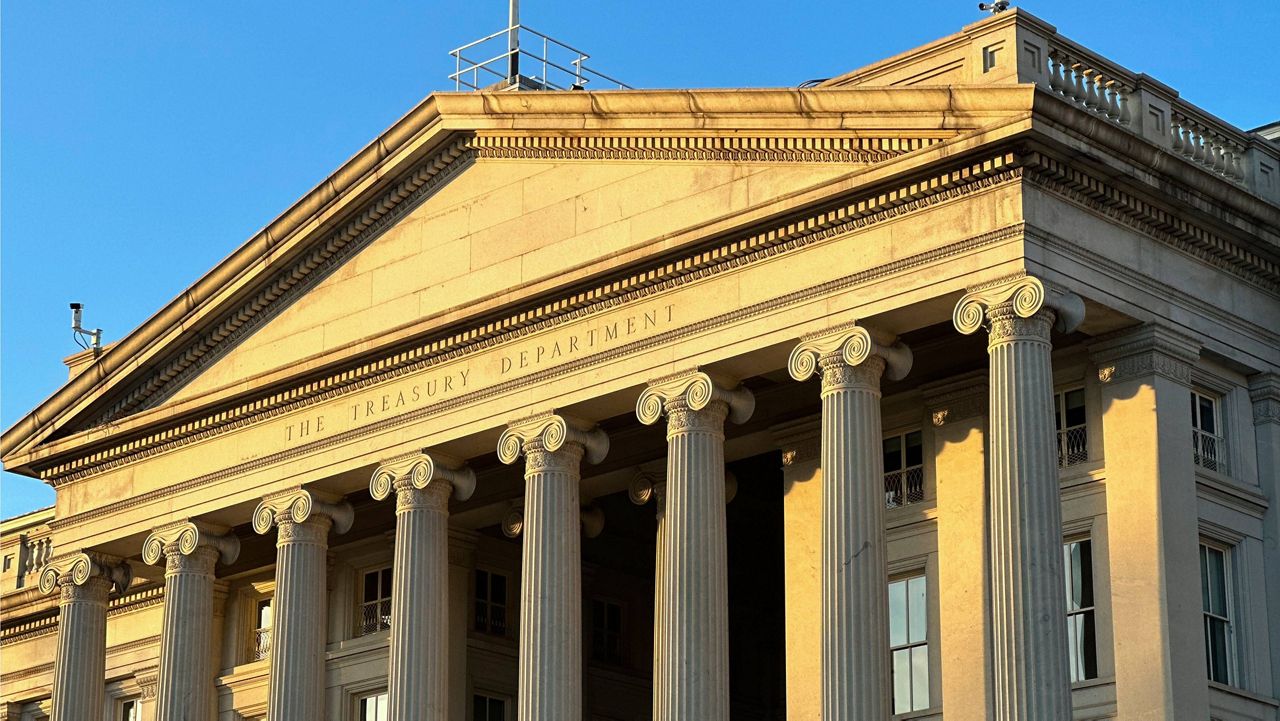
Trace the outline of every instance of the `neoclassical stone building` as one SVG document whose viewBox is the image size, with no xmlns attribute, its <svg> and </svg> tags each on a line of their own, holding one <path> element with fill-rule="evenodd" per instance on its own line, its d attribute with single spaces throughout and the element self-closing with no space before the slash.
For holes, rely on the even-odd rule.
<svg viewBox="0 0 1280 721">
<path fill-rule="evenodd" d="M 1276 719 L 1280 679 L 1280 521 L 1276 512 L 1280 415 L 1280 144 L 1223 122 L 1158 81 L 1113 64 L 1025 12 L 1010 10 L 918 49 L 804 89 L 435 93 L 148 321 L 101 353 L 72 356 L 68 383 L 3 435 L 3 462 L 56 488 L 56 508 L 3 522 L 2 683 L 4 719 L 627 721 L 931 719 Z"/>
</svg>

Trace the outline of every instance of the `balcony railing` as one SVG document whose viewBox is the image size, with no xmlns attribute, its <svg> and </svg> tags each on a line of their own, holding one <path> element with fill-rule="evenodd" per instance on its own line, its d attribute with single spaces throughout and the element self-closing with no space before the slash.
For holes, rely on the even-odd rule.
<svg viewBox="0 0 1280 721">
<path fill-rule="evenodd" d="M 356 632 L 357 637 L 389 629 L 390 625 L 391 608 L 390 599 L 381 599 L 362 604 L 359 622 Z"/>
<path fill-rule="evenodd" d="M 919 502 L 924 499 L 924 478 L 922 466 L 914 466 L 901 470 L 888 472 L 884 475 L 886 508 L 895 508 Z"/>
<path fill-rule="evenodd" d="M 588 54 L 526 26 L 516 24 L 454 50 L 449 54 L 455 58 L 455 72 L 448 77 L 455 82 L 455 90 L 494 88 L 515 88 L 535 90 L 553 90 L 586 89 L 591 82 L 608 88 L 629 89 L 627 85 L 587 66 Z M 532 76 L 527 71 L 540 73 Z"/>
<path fill-rule="evenodd" d="M 253 639 L 253 646 L 251 652 L 252 660 L 256 661 L 265 659 L 269 656 L 270 652 L 272 637 L 272 628 L 260 628 L 254 630 Z"/>
<path fill-rule="evenodd" d="M 1202 431 L 1194 428 L 1192 433 L 1193 445 L 1193 455 L 1195 464 L 1208 470 L 1224 474 L 1228 472 L 1225 452 L 1226 448 L 1224 439 L 1220 436 Z"/>
<path fill-rule="evenodd" d="M 1087 426 L 1076 426 L 1057 431 L 1058 441 L 1058 466 L 1061 468 L 1088 461 L 1088 447 Z"/>
</svg>

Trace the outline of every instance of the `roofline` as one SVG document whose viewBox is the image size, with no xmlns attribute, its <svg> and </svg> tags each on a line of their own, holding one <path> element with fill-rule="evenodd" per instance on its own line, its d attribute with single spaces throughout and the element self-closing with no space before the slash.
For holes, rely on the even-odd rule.
<svg viewBox="0 0 1280 721">
<path fill-rule="evenodd" d="M 55 517 L 55 506 L 48 506 L 0 520 L 0 536 L 6 536 L 21 530 L 47 523 Z"/>
</svg>

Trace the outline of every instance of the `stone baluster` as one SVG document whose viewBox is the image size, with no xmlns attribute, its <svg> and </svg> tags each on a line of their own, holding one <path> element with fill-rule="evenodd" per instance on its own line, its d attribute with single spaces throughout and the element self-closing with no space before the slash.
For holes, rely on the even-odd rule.
<svg viewBox="0 0 1280 721">
<path fill-rule="evenodd" d="M 850 324 L 804 338 L 792 351 L 787 368 L 794 379 L 802 381 L 821 371 L 822 552 L 821 556 L 823 720 L 835 721 L 888 718 L 892 713 L 890 698 L 886 540 L 884 530 L 884 481 L 880 406 L 882 373 L 896 380 L 905 376 L 912 364 L 911 352 L 903 344 L 876 343 L 867 329 Z"/>
<path fill-rule="evenodd" d="M 155 717 L 159 721 L 187 721 L 191 719 L 210 719 L 214 713 L 214 673 L 212 649 L 214 645 L 214 568 L 219 559 L 225 565 L 233 563 L 239 554 L 240 542 L 235 536 L 204 529 L 189 520 L 158 528 L 144 540 L 142 551 L 143 561 L 150 565 L 165 563 L 165 589 Z"/>
<path fill-rule="evenodd" d="M 51 698 L 51 721 L 80 721 L 101 717 L 105 702 L 106 648 L 106 619 L 109 594 L 113 587 L 120 593 L 127 588 L 132 577 L 130 568 L 119 559 L 91 552 L 82 552 L 47 565 L 40 576 L 39 590 L 47 595 L 57 589 L 60 593 L 57 648 L 53 666 L 53 684 Z"/>
<path fill-rule="evenodd" d="M 603 431 L 573 423 L 551 412 L 511 423 L 498 440 L 499 460 L 510 465 L 524 454 L 526 491 L 524 509 L 520 523 L 523 533 L 521 612 L 517 717 L 522 721 L 578 721 L 582 716 L 581 574 L 579 526 L 582 512 L 579 498 L 580 464 L 584 456 L 590 463 L 599 463 L 608 451 L 608 438 Z"/>
<path fill-rule="evenodd" d="M 637 417 L 648 426 L 666 413 L 668 445 L 665 504 L 660 554 L 662 578 L 658 582 L 662 595 L 655 613 L 659 623 L 658 642 L 665 656 L 655 667 L 654 694 L 653 714 L 656 721 L 727 721 L 729 714 L 728 623 L 726 520 L 724 501 L 726 494 L 723 423 L 727 417 L 738 423 L 746 421 L 754 410 L 754 397 L 748 390 L 717 383 L 705 373 L 694 371 L 656 380 L 637 399 Z"/>
<path fill-rule="evenodd" d="M 353 508 L 345 501 L 302 488 L 265 497 L 253 513 L 253 528 L 260 534 L 266 534 L 274 525 L 277 529 L 276 585 L 273 606 L 273 637 L 269 654 L 270 664 L 267 717 L 274 721 L 311 721 L 324 717 L 324 667 L 326 642 L 327 556 L 329 532 L 346 533 L 353 521 Z"/>
<path fill-rule="evenodd" d="M 449 671 L 448 584 L 448 503 L 451 496 L 464 502 L 475 489 L 475 473 L 458 462 L 425 453 L 417 453 L 382 463 L 375 471 L 370 482 L 371 496 L 380 502 L 395 493 L 396 523 L 390 616 L 388 689 L 390 721 L 446 721 L 450 718 L 448 698 Z"/>
<path fill-rule="evenodd" d="M 1056 454 L 1050 331 L 1055 322 L 1060 331 L 1071 332 L 1084 316 L 1083 302 L 1078 296 L 1050 287 L 1033 277 L 1023 276 L 979 288 L 965 295 L 956 306 L 953 319 L 956 329 L 967 335 L 988 326 L 990 366 L 989 512 L 994 712 L 995 721 L 1069 721 L 1071 712 L 1061 550 L 1062 538 L 1061 505 Z"/>
</svg>

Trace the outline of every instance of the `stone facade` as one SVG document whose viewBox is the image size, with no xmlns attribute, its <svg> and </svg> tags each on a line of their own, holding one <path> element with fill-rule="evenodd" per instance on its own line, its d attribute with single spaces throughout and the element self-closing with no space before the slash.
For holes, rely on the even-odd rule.
<svg viewBox="0 0 1280 721">
<path fill-rule="evenodd" d="M 1280 144 L 1227 125 L 1147 76 L 1128 72 L 1017 9 L 915 50 L 806 89 L 434 94 L 140 328 L 96 357 L 75 357 L 69 383 L 2 436 L 5 467 L 43 479 L 58 491 L 55 508 L 3 522 L 0 699 L 8 719 L 458 719 L 463 721 L 909 718 L 1277 720 L 1280 704 L 1280 324 Z"/>
</svg>

